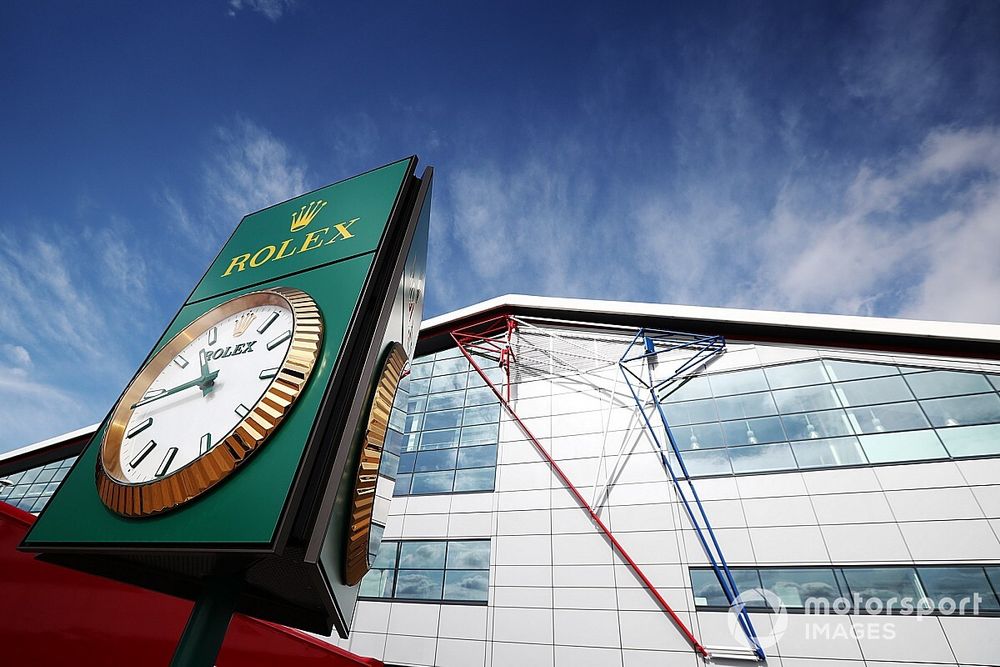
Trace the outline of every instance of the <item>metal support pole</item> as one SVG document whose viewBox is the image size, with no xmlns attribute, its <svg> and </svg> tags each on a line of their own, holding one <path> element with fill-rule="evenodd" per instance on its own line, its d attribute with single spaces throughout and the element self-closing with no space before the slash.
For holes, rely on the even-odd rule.
<svg viewBox="0 0 1000 667">
<path fill-rule="evenodd" d="M 241 574 L 233 571 L 211 577 L 196 600 L 170 663 L 170 667 L 214 667 L 236 606 L 236 602 L 242 581 Z"/>
</svg>

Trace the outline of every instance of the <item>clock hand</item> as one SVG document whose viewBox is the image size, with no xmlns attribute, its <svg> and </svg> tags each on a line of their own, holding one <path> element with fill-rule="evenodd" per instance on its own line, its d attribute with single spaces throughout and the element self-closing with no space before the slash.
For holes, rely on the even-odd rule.
<svg viewBox="0 0 1000 667">
<path fill-rule="evenodd" d="M 207 376 L 203 376 L 196 379 L 177 386 L 162 393 L 142 399 L 131 406 L 133 410 L 138 407 L 142 406 L 192 387 L 214 383 L 219 371 L 217 370 Z"/>
<path fill-rule="evenodd" d="M 214 388 L 214 377 L 210 372 L 208 364 L 208 354 L 206 350 L 202 349 L 199 353 L 199 358 L 201 370 L 201 379 L 204 381 L 199 384 L 202 391 L 203 396 L 207 396 Z M 217 370 L 215 374 L 217 376 Z"/>
</svg>

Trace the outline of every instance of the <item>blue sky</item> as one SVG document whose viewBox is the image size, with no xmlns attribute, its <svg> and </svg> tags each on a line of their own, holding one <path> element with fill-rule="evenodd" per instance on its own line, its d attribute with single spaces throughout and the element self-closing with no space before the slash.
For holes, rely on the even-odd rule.
<svg viewBox="0 0 1000 667">
<path fill-rule="evenodd" d="M 427 296 L 431 315 L 507 292 L 1000 323 L 1000 6 L 996 2 L 532 3 L 335 3 L 304 0 L 210 0 L 194 3 L 1 3 L 0 17 L 0 452 L 100 420 L 242 214 L 412 153 L 437 168 Z"/>
</svg>

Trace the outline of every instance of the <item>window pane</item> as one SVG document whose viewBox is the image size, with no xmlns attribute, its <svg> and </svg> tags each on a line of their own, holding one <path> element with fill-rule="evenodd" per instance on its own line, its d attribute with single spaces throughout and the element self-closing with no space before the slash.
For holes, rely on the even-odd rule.
<svg viewBox="0 0 1000 667">
<path fill-rule="evenodd" d="M 437 569 L 444 568 L 447 542 L 443 541 L 404 541 L 398 543 L 400 547 L 399 569 Z"/>
<path fill-rule="evenodd" d="M 762 587 L 757 569 L 747 569 L 739 568 L 737 569 L 730 569 L 737 590 L 742 600 L 746 606 L 751 608 L 758 607 L 766 607 L 767 604 L 760 592 Z"/>
<path fill-rule="evenodd" d="M 430 383 L 430 379 L 413 379 L 410 384 L 410 394 L 413 396 L 417 396 L 428 393 Z"/>
<path fill-rule="evenodd" d="M 841 404 L 832 385 L 816 385 L 812 386 L 782 390 L 773 392 L 774 399 L 780 412 L 785 414 L 834 408 L 839 408 Z"/>
<path fill-rule="evenodd" d="M 749 418 L 772 415 L 777 413 L 774 401 L 769 392 L 753 393 L 719 398 L 715 401 L 719 416 L 721 420 Z"/>
<path fill-rule="evenodd" d="M 725 422 L 722 425 L 727 445 L 731 446 L 752 445 L 771 442 L 779 442 L 786 439 L 784 431 L 781 425 L 781 420 L 777 417 L 766 417 L 753 419 Z"/>
<path fill-rule="evenodd" d="M 784 365 L 768 367 L 763 369 L 771 388 L 777 389 L 823 383 L 828 383 L 829 379 L 821 361 L 811 361 Z"/>
<path fill-rule="evenodd" d="M 986 392 L 991 391 L 991 387 L 984 376 L 977 373 L 953 371 L 933 371 L 926 373 L 916 374 L 907 376 L 907 380 L 915 395 L 919 398 L 929 398 Z"/>
<path fill-rule="evenodd" d="M 398 474 L 394 484 L 393 495 L 395 497 L 407 495 L 410 493 L 410 488 L 412 475 L 408 474 Z"/>
<path fill-rule="evenodd" d="M 443 570 L 406 570 L 400 569 L 398 573 L 395 594 L 395 599 L 440 599 L 442 594 Z"/>
<path fill-rule="evenodd" d="M 497 402 L 496 396 L 489 387 L 476 387 L 466 391 L 465 406 L 478 405 Z M 478 379 L 478 376 L 472 376 Z"/>
<path fill-rule="evenodd" d="M 996 375 L 990 374 L 992 375 L 986 375 L 990 382 L 997 391 L 1000 391 L 1000 375 Z"/>
<path fill-rule="evenodd" d="M 715 448 L 725 446 L 721 427 L 717 422 L 692 426 L 681 426 L 671 429 L 679 449 L 683 450 L 694 449 L 704 449 Z"/>
<path fill-rule="evenodd" d="M 426 396 L 418 396 L 414 397 L 410 397 L 408 401 L 407 408 L 408 413 L 411 414 L 422 411 L 425 409 L 427 398 Z M 411 393 L 412 389 L 413 381 L 411 381 Z"/>
<path fill-rule="evenodd" d="M 844 568 L 843 573 L 852 593 L 860 598 L 862 607 L 868 599 L 880 600 L 885 606 L 891 598 L 896 598 L 895 604 L 899 607 L 901 598 L 908 597 L 914 605 L 923 597 L 923 592 L 916 577 L 915 569 L 908 567 L 884 567 L 882 568 Z"/>
<path fill-rule="evenodd" d="M 710 385 L 715 396 L 722 396 L 741 393 L 748 393 L 768 390 L 768 385 L 762 370 L 758 368 L 744 370 L 709 376 Z"/>
<path fill-rule="evenodd" d="M 465 391 L 455 391 L 436 394 L 431 394 L 427 399 L 427 410 L 432 411 L 460 407 L 464 406 L 464 401 Z"/>
<path fill-rule="evenodd" d="M 784 415 L 781 419 L 789 439 L 794 440 L 812 439 L 850 435 L 853 433 L 851 425 L 844 410 L 833 410 L 831 411 L 817 412 L 793 415 Z"/>
<path fill-rule="evenodd" d="M 472 425 L 496 422 L 499 420 L 500 407 L 499 404 L 493 404 L 466 408 L 463 423 L 465 425 Z"/>
<path fill-rule="evenodd" d="M 732 472 L 726 449 L 716 449 L 714 450 L 698 450 L 685 452 L 683 456 L 685 465 L 692 476 L 696 476 L 720 474 L 728 474 Z M 672 464 L 677 474 L 682 475 L 675 459 Z"/>
<path fill-rule="evenodd" d="M 980 426 L 962 427 L 942 429 L 937 432 L 952 456 L 956 457 L 977 456 L 1000 454 L 1000 425 L 984 425 Z"/>
<path fill-rule="evenodd" d="M 467 374 L 457 374 L 455 375 L 435 376 L 431 379 L 430 386 L 430 394 L 459 390 L 465 388 Z"/>
<path fill-rule="evenodd" d="M 668 401 L 673 402 L 698 399 L 711 397 L 711 390 L 706 376 L 698 376 L 689 380 L 669 394 Z"/>
<path fill-rule="evenodd" d="M 371 569 L 364 577 L 361 584 L 359 595 L 365 597 L 382 597 L 387 598 L 392 596 L 392 589 L 394 570 L 390 570 Z"/>
<path fill-rule="evenodd" d="M 460 429 L 448 429 L 450 430 L 432 431 L 425 432 L 421 435 L 420 446 L 420 450 L 428 450 L 448 448 L 457 446 L 459 441 L 460 433 Z"/>
<path fill-rule="evenodd" d="M 411 365 L 410 373 L 410 379 L 421 379 L 429 377 L 431 373 L 432 363 L 418 363 Z"/>
<path fill-rule="evenodd" d="M 986 573 L 992 585 L 995 592 L 1000 592 L 1000 566 L 990 566 L 985 568 Z"/>
<path fill-rule="evenodd" d="M 434 363 L 434 375 L 443 375 L 463 372 L 467 372 L 470 367 L 465 357 L 458 350 L 458 356 L 452 356 L 445 358 L 440 358 Z"/>
<path fill-rule="evenodd" d="M 841 594 L 833 570 L 829 568 L 797 568 L 793 569 L 761 569 L 760 574 L 763 586 L 780 598 L 787 608 L 804 608 L 808 605 L 808 609 L 824 609 L 821 605 L 825 603 L 828 610 Z"/>
<path fill-rule="evenodd" d="M 486 446 L 466 447 L 459 452 L 457 468 L 471 468 L 489 466 L 494 466 L 496 462 L 496 445 L 484 445 Z"/>
<path fill-rule="evenodd" d="M 718 417 L 715 408 L 715 403 L 711 398 L 677 403 L 664 403 L 663 407 L 669 424 L 683 425 L 702 422 L 717 421 Z"/>
<path fill-rule="evenodd" d="M 887 432 L 926 428 L 930 425 L 916 402 L 910 402 L 848 409 L 848 414 L 852 425 L 858 434 Z"/>
<path fill-rule="evenodd" d="M 921 401 L 921 405 L 934 426 L 952 426 L 991 423 L 1000 422 L 1000 398 L 995 393 Z"/>
<path fill-rule="evenodd" d="M 445 450 L 427 451 L 421 451 L 417 456 L 414 471 L 419 472 L 433 471 L 450 469 L 455 467 L 456 460 L 458 449 L 443 449 Z"/>
<path fill-rule="evenodd" d="M 799 468 L 811 468 L 862 464 L 867 463 L 857 439 L 853 437 L 809 440 L 790 443 Z"/>
<path fill-rule="evenodd" d="M 887 376 L 899 374 L 898 368 L 891 365 L 862 362 L 826 359 L 824 364 L 832 380 L 837 381 L 846 381 L 869 378 Z"/>
<path fill-rule="evenodd" d="M 462 410 L 450 410 L 441 412 L 425 413 L 424 428 L 429 430 L 456 427 L 461 425 L 461 420 Z"/>
<path fill-rule="evenodd" d="M 410 493 L 415 494 L 450 493 L 453 485 L 454 471 L 414 473 L 412 477 L 411 489 Z"/>
<path fill-rule="evenodd" d="M 874 464 L 887 462 L 919 460 L 939 458 L 946 458 L 947 454 L 933 430 L 898 433 L 889 433 L 861 436 L 859 440 L 866 455 L 870 462 Z"/>
<path fill-rule="evenodd" d="M 696 606 L 715 606 L 728 607 L 728 601 L 724 593 L 721 585 L 713 570 L 693 570 L 690 572 L 694 597 Z"/>
<path fill-rule="evenodd" d="M 498 436 L 498 425 L 491 424 L 481 426 L 463 427 L 461 434 L 461 446 L 481 444 L 492 444 L 497 442 Z"/>
<path fill-rule="evenodd" d="M 905 382 L 901 376 L 896 376 L 836 384 L 836 389 L 844 406 L 859 406 L 912 400 L 912 396 Z"/>
<path fill-rule="evenodd" d="M 451 600 L 486 601 L 487 597 L 489 575 L 488 570 L 458 570 L 445 572 L 444 599 Z"/>
<path fill-rule="evenodd" d="M 487 539 L 473 541 L 455 541 L 448 543 L 447 556 L 447 569 L 489 569 L 490 543 Z"/>
<path fill-rule="evenodd" d="M 383 541 L 380 546 L 379 551 L 371 567 L 374 568 L 380 568 L 391 569 L 395 568 L 396 562 L 396 557 L 399 543 L 392 541 Z"/>
<path fill-rule="evenodd" d="M 796 464 L 790 448 L 787 442 L 775 445 L 747 446 L 734 448 L 728 450 L 734 472 L 739 473 L 775 470 L 796 469 Z"/>
<path fill-rule="evenodd" d="M 495 471 L 494 467 L 482 468 L 462 469 L 456 470 L 455 487 L 455 492 L 487 491 L 491 491 L 494 487 Z"/>
<path fill-rule="evenodd" d="M 941 608 L 942 598 L 949 598 L 943 609 L 948 610 L 948 605 L 953 605 L 953 609 L 959 609 L 964 602 L 967 613 L 971 613 L 974 604 L 980 609 L 996 610 L 1000 608 L 996 597 L 982 567 L 924 567 L 917 570 L 928 596 L 933 602 L 935 608 Z M 974 598 L 978 595 L 978 601 Z"/>
</svg>

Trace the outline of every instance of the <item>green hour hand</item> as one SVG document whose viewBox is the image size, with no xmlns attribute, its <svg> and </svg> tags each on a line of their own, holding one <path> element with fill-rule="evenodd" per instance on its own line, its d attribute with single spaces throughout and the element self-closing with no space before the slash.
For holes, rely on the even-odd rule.
<svg viewBox="0 0 1000 667">
<path fill-rule="evenodd" d="M 133 410 L 138 407 L 142 406 L 192 387 L 207 385 L 212 384 L 220 371 L 216 370 L 207 375 L 182 384 L 165 391 L 152 395 L 148 395 L 131 406 Z"/>
</svg>

